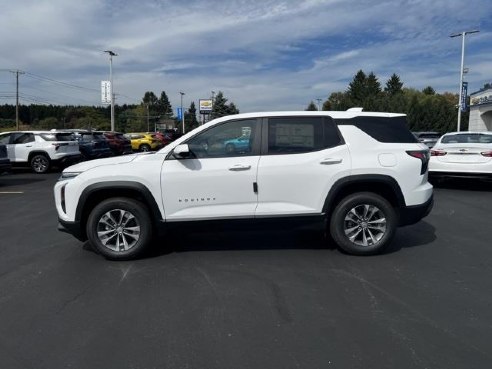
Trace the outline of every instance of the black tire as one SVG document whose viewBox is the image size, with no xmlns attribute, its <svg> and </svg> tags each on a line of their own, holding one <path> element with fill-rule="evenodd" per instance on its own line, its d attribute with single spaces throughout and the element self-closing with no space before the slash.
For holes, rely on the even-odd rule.
<svg viewBox="0 0 492 369">
<path fill-rule="evenodd" d="M 152 224 L 147 207 L 140 202 L 129 198 L 120 197 L 105 200 L 100 203 L 91 211 L 87 221 L 86 230 L 88 238 L 92 246 L 101 254 L 108 259 L 113 260 L 124 260 L 133 259 L 141 255 L 149 246 L 152 240 Z"/>
<path fill-rule="evenodd" d="M 394 236 L 398 223 L 397 214 L 391 204 L 383 197 L 374 193 L 366 192 L 350 194 L 339 202 L 331 215 L 330 224 L 330 233 L 334 241 L 340 248 L 348 253 L 356 255 L 371 255 L 379 253 L 390 243 Z"/>
<path fill-rule="evenodd" d="M 142 144 L 141 146 L 140 144 L 139 150 L 142 152 L 146 152 L 151 151 L 151 149 L 150 145 L 146 144 Z"/>
<path fill-rule="evenodd" d="M 48 157 L 44 154 L 36 154 L 31 157 L 30 161 L 30 165 L 32 169 L 35 173 L 42 174 L 47 173 L 50 169 L 51 164 L 50 161 L 49 157 Z"/>
</svg>

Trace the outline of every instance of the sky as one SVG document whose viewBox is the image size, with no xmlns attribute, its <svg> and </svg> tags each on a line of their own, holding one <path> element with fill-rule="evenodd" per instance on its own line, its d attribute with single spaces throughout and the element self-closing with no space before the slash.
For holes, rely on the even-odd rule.
<svg viewBox="0 0 492 369">
<path fill-rule="evenodd" d="M 182 91 L 184 108 L 219 91 L 242 112 L 289 110 L 304 110 L 311 101 L 326 100 L 331 93 L 346 90 L 357 71 L 374 72 L 383 87 L 390 76 L 395 72 L 407 88 L 422 89 L 430 85 L 438 92 L 459 92 L 462 37 L 450 38 L 450 34 L 479 29 L 479 33 L 466 36 L 465 53 L 465 67 L 469 70 L 465 77 L 471 93 L 492 82 L 492 0 L 301 0 L 78 0 L 0 0 L 0 105 L 15 103 L 16 75 L 10 71 L 19 71 L 20 104 L 101 105 L 100 81 L 109 79 L 109 57 L 105 50 L 111 50 L 119 55 L 113 58 L 113 78 L 117 104 L 139 104 L 146 91 L 152 91 L 158 96 L 165 90 L 174 109 L 180 106 Z"/>
</svg>

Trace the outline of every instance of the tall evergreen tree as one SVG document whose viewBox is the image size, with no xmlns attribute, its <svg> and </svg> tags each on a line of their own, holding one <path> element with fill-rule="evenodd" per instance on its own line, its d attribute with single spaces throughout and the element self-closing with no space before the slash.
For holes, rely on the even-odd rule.
<svg viewBox="0 0 492 369">
<path fill-rule="evenodd" d="M 403 84 L 400 80 L 400 77 L 396 74 L 394 73 L 388 80 L 384 89 L 385 92 L 392 96 L 403 92 L 402 87 L 403 89 Z"/>
<path fill-rule="evenodd" d="M 157 104 L 158 106 L 158 112 L 162 117 L 166 119 L 170 119 L 173 115 L 173 111 L 172 106 L 165 91 L 162 91 L 159 99 Z"/>
<path fill-rule="evenodd" d="M 237 114 L 240 112 L 237 108 L 234 103 L 227 104 L 228 99 L 226 99 L 220 90 L 215 97 L 213 102 L 213 106 L 210 118 L 213 119 L 224 116 L 233 114 Z"/>
<path fill-rule="evenodd" d="M 148 106 L 153 106 L 157 105 L 158 99 L 156 95 L 151 91 L 146 91 L 142 100 L 143 104 L 150 105 Z"/>
<path fill-rule="evenodd" d="M 348 94 L 353 103 L 357 105 L 362 105 L 363 101 L 367 95 L 367 78 L 365 73 L 361 70 L 359 70 L 354 77 L 348 88 Z"/>
<path fill-rule="evenodd" d="M 366 83 L 366 98 L 370 96 L 375 97 L 377 97 L 381 92 L 381 86 L 377 78 L 373 72 L 369 72 L 371 73 L 367 76 Z"/>
<path fill-rule="evenodd" d="M 186 132 L 188 132 L 193 129 L 199 126 L 199 122 L 197 120 L 195 103 L 192 101 L 189 108 L 188 109 L 186 113 L 185 111 L 184 121 L 185 119 Z"/>
<path fill-rule="evenodd" d="M 316 111 L 318 110 L 316 105 L 312 100 L 305 110 L 306 111 Z"/>
</svg>

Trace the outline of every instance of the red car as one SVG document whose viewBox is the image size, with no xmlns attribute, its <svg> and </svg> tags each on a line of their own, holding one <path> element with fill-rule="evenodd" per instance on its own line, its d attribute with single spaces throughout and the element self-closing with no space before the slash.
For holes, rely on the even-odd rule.
<svg viewBox="0 0 492 369">
<path fill-rule="evenodd" d="M 166 135 L 161 132 L 157 131 L 158 132 L 147 132 L 150 134 L 155 135 L 155 136 L 162 144 L 162 146 L 166 146 L 168 144 L 173 141 L 170 137 Z"/>
<path fill-rule="evenodd" d="M 118 132 L 114 132 L 104 131 L 102 133 L 106 139 L 114 155 L 119 155 L 130 154 L 134 151 L 132 151 L 131 141 L 125 137 L 123 133 Z"/>
</svg>

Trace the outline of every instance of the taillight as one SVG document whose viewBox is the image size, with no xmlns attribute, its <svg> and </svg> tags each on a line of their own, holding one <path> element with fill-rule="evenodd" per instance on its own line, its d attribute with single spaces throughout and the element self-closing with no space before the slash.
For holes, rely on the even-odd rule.
<svg viewBox="0 0 492 369">
<path fill-rule="evenodd" d="M 421 175 L 425 173 L 427 171 L 429 159 L 430 158 L 428 150 L 412 150 L 410 151 L 406 151 L 407 154 L 415 158 L 420 159 L 422 164 L 420 173 Z"/>
<path fill-rule="evenodd" d="M 442 150 L 431 150 L 430 153 L 431 156 L 443 156 L 447 154 L 447 152 Z"/>
<path fill-rule="evenodd" d="M 481 155 L 485 157 L 492 157 L 492 151 L 488 151 L 484 152 L 481 152 Z"/>
</svg>

